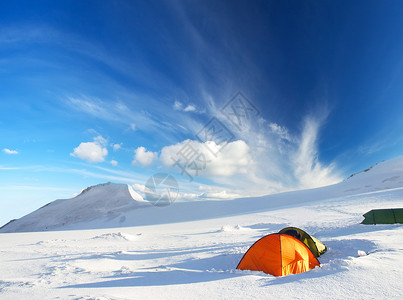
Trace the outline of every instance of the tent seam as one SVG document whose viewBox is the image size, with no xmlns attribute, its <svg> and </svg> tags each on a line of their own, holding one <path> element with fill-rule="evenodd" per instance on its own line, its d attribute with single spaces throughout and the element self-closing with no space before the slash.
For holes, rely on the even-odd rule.
<svg viewBox="0 0 403 300">
<path fill-rule="evenodd" d="M 283 276 L 283 261 L 282 250 L 281 235 L 282 234 L 279 234 L 280 250 L 280 255 L 281 271 L 281 276 Z"/>
</svg>

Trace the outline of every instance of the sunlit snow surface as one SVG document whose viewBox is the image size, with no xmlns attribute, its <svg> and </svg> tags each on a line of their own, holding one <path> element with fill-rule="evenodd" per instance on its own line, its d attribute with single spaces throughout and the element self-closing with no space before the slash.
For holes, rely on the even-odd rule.
<svg viewBox="0 0 403 300">
<path fill-rule="evenodd" d="M 362 214 L 375 208 L 403 207 L 403 159 L 398 159 L 377 165 L 370 171 L 358 174 L 336 186 L 264 197 L 238 200 L 177 203 L 167 207 L 143 206 L 117 213 L 114 207 L 109 207 L 114 216 L 103 215 L 97 219 L 92 214 L 90 220 L 67 225 L 64 231 L 9 233 L 0 233 L 0 299 L 257 299 L 400 299 L 403 292 L 403 225 L 361 225 Z M 319 258 L 321 267 L 305 273 L 283 277 L 274 277 L 263 273 L 236 270 L 236 266 L 247 249 L 260 237 L 277 231 L 286 226 L 297 226 L 312 234 L 328 246 L 329 251 Z M 122 200 L 122 206 L 130 205 Z"/>
</svg>

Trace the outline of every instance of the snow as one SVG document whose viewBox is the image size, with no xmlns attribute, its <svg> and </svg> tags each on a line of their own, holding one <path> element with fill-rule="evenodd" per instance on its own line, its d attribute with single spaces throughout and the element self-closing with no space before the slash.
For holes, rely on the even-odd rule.
<svg viewBox="0 0 403 300">
<path fill-rule="evenodd" d="M 61 229 L 78 223 L 88 222 L 101 219 L 108 220 L 119 217 L 118 222 L 122 223 L 125 219 L 123 212 L 128 211 L 142 207 L 150 206 L 150 204 L 145 200 L 129 186 L 125 184 L 107 183 L 89 187 L 81 192 L 81 194 L 71 199 L 56 200 L 31 213 L 0 228 L 0 232 L 15 232 L 38 231 Z"/>
<path fill-rule="evenodd" d="M 307 299 L 311 298 L 340 299 L 400 299 L 403 292 L 402 276 L 403 272 L 403 228 L 402 224 L 382 225 L 361 225 L 362 214 L 376 208 L 403 207 L 403 158 L 378 164 L 368 171 L 360 173 L 337 185 L 311 190 L 300 191 L 262 197 L 219 201 L 207 201 L 176 203 L 165 208 L 148 205 L 138 197 L 136 201 L 121 185 L 109 184 L 94 187 L 69 203 L 69 212 L 74 221 L 62 226 L 51 213 L 58 213 L 57 217 L 63 217 L 63 212 L 54 209 L 38 214 L 42 219 L 35 222 L 33 213 L 1 229 L 27 231 L 29 222 L 42 231 L 46 225 L 52 231 L 4 233 L 0 234 L 0 299 L 224 299 Z M 328 245 L 329 250 L 319 258 L 322 267 L 301 274 L 277 277 L 259 272 L 235 270 L 238 262 L 251 245 L 262 236 L 278 231 L 287 226 L 298 226 Z M 101 209 L 105 193 L 109 198 L 108 209 Z M 112 189 L 118 194 L 119 201 L 109 197 Z M 54 206 L 67 201 L 58 199 Z M 89 193 L 97 193 L 95 199 Z"/>
</svg>

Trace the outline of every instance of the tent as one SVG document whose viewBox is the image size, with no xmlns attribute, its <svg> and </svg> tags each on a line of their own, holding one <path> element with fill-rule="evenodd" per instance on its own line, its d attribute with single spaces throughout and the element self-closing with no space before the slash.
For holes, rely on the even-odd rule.
<svg viewBox="0 0 403 300">
<path fill-rule="evenodd" d="M 259 271 L 276 276 L 284 276 L 290 274 L 296 274 L 311 270 L 317 266 L 320 266 L 319 262 L 315 256 L 307 246 L 299 240 L 289 235 L 284 234 L 275 233 L 263 237 L 253 244 L 245 254 L 239 263 L 236 269 L 246 270 Z"/>
<path fill-rule="evenodd" d="M 366 218 L 360 223 L 363 224 L 386 224 L 403 223 L 403 208 L 397 208 L 393 209 L 375 209 L 368 212 L 363 215 Z"/>
<path fill-rule="evenodd" d="M 295 237 L 304 243 L 312 252 L 316 257 L 318 257 L 327 251 L 327 247 L 317 239 L 314 237 L 310 235 L 301 229 L 294 227 L 287 227 L 283 229 L 278 232 L 282 234 L 287 234 L 291 235 Z"/>
</svg>

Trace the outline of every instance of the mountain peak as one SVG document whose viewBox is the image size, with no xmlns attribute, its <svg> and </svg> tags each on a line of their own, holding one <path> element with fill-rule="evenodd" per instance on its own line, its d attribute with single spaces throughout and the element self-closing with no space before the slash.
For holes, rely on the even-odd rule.
<svg viewBox="0 0 403 300">
<path fill-rule="evenodd" d="M 60 229 L 82 222 L 89 222 L 99 218 L 113 219 L 119 217 L 126 211 L 150 205 L 142 197 L 126 184 L 119 184 L 109 182 L 92 186 L 85 189 L 76 197 L 69 199 L 62 199 L 51 202 L 31 213 L 21 218 L 8 223 L 0 228 L 0 232 L 24 232 Z"/>
<path fill-rule="evenodd" d="M 109 186 L 113 183 L 110 182 L 106 182 L 108 183 L 97 184 L 97 185 L 90 186 L 82 190 L 81 192 L 77 197 L 82 195 L 94 189 L 102 188 L 103 187 Z"/>
</svg>

